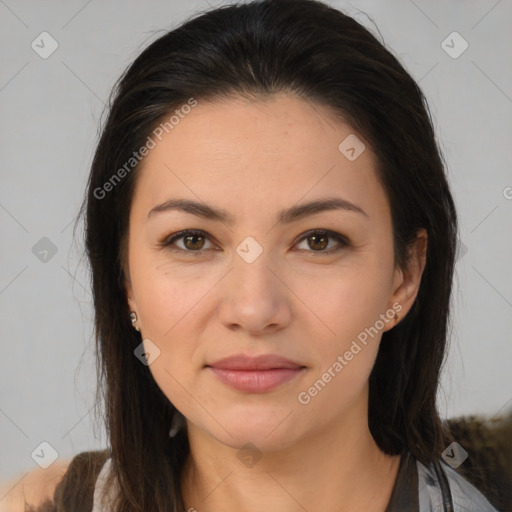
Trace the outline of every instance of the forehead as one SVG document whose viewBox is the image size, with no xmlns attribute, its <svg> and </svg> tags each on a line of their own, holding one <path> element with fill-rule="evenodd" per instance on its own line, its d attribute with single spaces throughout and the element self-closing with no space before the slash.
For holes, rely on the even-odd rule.
<svg viewBox="0 0 512 512">
<path fill-rule="evenodd" d="M 200 101 L 166 130 L 161 129 L 159 138 L 152 135 L 155 145 L 144 158 L 139 170 L 132 208 L 141 213 L 172 197 L 180 197 L 204 201 L 245 216 L 264 215 L 262 209 L 275 205 L 276 210 L 301 202 L 335 194 L 359 205 L 372 216 L 387 209 L 387 201 L 376 175 L 374 154 L 361 136 L 326 107 L 289 94 L 279 94 L 259 100 L 232 98 L 214 102 Z M 347 145 L 355 147 L 357 158 L 347 158 Z"/>
</svg>

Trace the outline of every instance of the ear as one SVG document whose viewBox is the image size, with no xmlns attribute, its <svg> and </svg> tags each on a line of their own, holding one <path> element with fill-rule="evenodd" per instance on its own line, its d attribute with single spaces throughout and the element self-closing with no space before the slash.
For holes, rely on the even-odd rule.
<svg viewBox="0 0 512 512">
<path fill-rule="evenodd" d="M 129 308 L 129 310 L 137 313 L 136 304 L 133 294 L 132 284 L 131 281 L 129 269 L 127 262 L 123 259 L 121 264 L 125 290 Z"/>
<path fill-rule="evenodd" d="M 125 275 L 125 279 L 124 279 L 126 294 L 127 299 L 130 312 L 131 311 L 135 311 L 137 314 L 136 303 L 133 295 L 133 291 L 130 278 L 128 274 L 126 272 Z"/>
<path fill-rule="evenodd" d="M 399 314 L 399 321 L 405 317 L 411 308 L 417 296 L 419 290 L 424 269 L 426 264 L 426 259 L 428 238 L 426 229 L 422 228 L 418 231 L 416 240 L 415 240 L 409 250 L 409 257 L 406 270 L 396 269 L 393 279 L 393 294 L 391 298 L 390 306 L 397 303 L 402 306 L 401 310 L 395 309 Z"/>
</svg>

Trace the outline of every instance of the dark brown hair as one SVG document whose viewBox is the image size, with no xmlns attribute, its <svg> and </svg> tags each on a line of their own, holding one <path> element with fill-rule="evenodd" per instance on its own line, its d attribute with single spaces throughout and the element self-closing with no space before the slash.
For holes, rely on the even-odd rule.
<svg viewBox="0 0 512 512">
<path fill-rule="evenodd" d="M 149 369 L 133 355 L 142 338 L 130 325 L 123 270 L 130 209 L 138 165 L 99 199 L 99 191 L 146 141 L 156 125 L 194 97 L 198 102 L 239 96 L 258 100 L 280 92 L 296 95 L 314 104 L 326 106 L 367 140 L 378 159 L 377 174 L 386 192 L 391 210 L 396 265 L 405 270 L 408 260 L 408 251 L 420 228 L 426 228 L 428 239 L 426 265 L 415 304 L 398 326 L 383 334 L 377 359 L 370 376 L 369 427 L 379 447 L 389 455 L 408 450 L 424 464 L 437 459 L 446 446 L 447 436 L 437 410 L 436 399 L 441 368 L 445 354 L 450 315 L 450 299 L 457 241 L 457 217 L 427 102 L 419 86 L 390 51 L 371 32 L 349 16 L 317 0 L 268 0 L 223 6 L 192 18 L 149 45 L 132 63 L 115 86 L 90 173 L 87 194 L 80 214 L 85 213 L 86 249 L 92 276 L 99 385 L 98 399 L 104 399 L 107 430 L 115 475 L 122 489 L 115 512 L 184 511 L 180 493 L 180 473 L 189 450 L 186 429 L 172 439 L 168 434 L 175 408 L 155 383 Z"/>
</svg>

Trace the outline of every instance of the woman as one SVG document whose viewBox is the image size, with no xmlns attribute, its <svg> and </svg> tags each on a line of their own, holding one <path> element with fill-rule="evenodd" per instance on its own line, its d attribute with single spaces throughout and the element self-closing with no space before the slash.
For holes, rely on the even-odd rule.
<svg viewBox="0 0 512 512">
<path fill-rule="evenodd" d="M 214 9 L 165 34 L 143 51 L 119 81 L 92 165 L 85 204 L 86 246 L 92 272 L 97 346 L 109 438 L 108 459 L 91 465 L 92 480 L 73 472 L 73 487 L 86 491 L 96 511 L 340 510 L 355 512 L 495 511 L 485 497 L 440 457 L 453 440 L 438 415 L 436 396 L 447 338 L 457 233 L 457 216 L 423 93 L 398 61 L 368 30 L 344 14 L 316 0 L 266 0 Z M 61 487 L 55 494 L 59 510 L 69 509 Z"/>
</svg>

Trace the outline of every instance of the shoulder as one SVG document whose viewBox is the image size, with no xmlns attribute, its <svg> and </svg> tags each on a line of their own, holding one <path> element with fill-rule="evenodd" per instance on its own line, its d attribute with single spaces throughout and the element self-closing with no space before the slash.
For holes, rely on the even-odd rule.
<svg viewBox="0 0 512 512">
<path fill-rule="evenodd" d="M 482 512 L 498 512 L 496 508 L 494 508 L 485 496 L 472 484 L 460 474 L 449 466 L 445 465 L 443 467 L 450 486 L 455 511 Z"/>
<path fill-rule="evenodd" d="M 33 507 L 39 506 L 45 501 L 52 498 L 56 487 L 62 479 L 72 461 L 63 459 L 54 462 L 51 466 L 46 469 L 38 468 L 19 475 L 11 480 L 0 485 L 0 512 L 21 512 L 25 510 L 25 503 Z"/>
<path fill-rule="evenodd" d="M 1 486 L 0 497 L 0 512 L 25 512 L 25 505 L 29 506 L 29 512 L 63 512 L 69 510 L 76 512 L 89 512 L 92 508 L 95 481 L 109 454 L 107 450 L 81 452 L 72 459 L 57 461 L 46 469 L 35 469 Z"/>
<path fill-rule="evenodd" d="M 448 420 L 448 426 L 453 439 L 469 454 L 462 464 L 456 468 L 456 473 L 460 474 L 475 487 L 481 491 L 497 510 L 512 510 L 512 466 L 510 462 L 512 458 L 512 409 L 508 414 L 490 418 L 474 415 L 461 417 Z"/>
<path fill-rule="evenodd" d="M 499 512 L 479 490 L 460 474 L 449 466 L 440 461 L 440 465 L 445 476 L 451 494 L 451 498 L 454 512 Z M 443 496 L 441 478 L 436 471 L 433 464 L 424 465 L 417 460 L 420 511 L 427 510 L 444 510 L 443 505 Z"/>
</svg>

